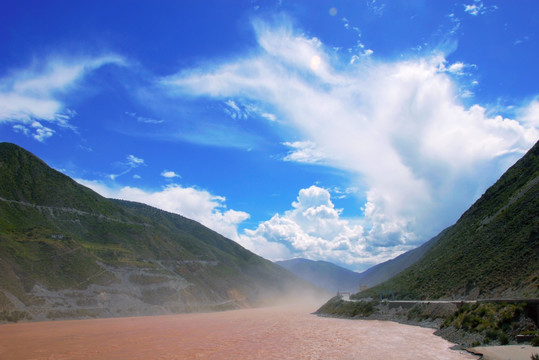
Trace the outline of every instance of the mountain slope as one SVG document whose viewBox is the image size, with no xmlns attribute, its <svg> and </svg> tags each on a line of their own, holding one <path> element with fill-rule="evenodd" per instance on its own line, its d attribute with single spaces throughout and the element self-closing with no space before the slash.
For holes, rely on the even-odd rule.
<svg viewBox="0 0 539 360">
<path fill-rule="evenodd" d="M 443 231 L 442 233 L 431 239 L 420 246 L 407 252 L 402 254 L 395 258 L 374 266 L 361 273 L 360 272 L 361 278 L 360 277 L 361 284 L 370 287 L 377 285 L 391 278 L 404 270 L 419 260 L 438 240 L 444 233 Z"/>
<path fill-rule="evenodd" d="M 394 291 L 398 297 L 415 299 L 514 297 L 537 297 L 539 293 L 539 142 L 521 159 L 515 164 L 468 209 L 455 224 L 444 231 L 436 242 L 419 261 L 387 282 L 360 294 L 360 296 L 375 296 L 382 291 Z"/>
<path fill-rule="evenodd" d="M 372 287 L 381 283 L 391 278 L 404 270 L 419 260 L 436 242 L 442 236 L 444 232 L 418 247 L 395 258 L 372 267 L 361 273 L 354 272 L 336 265 L 332 263 L 323 261 L 316 261 L 300 258 L 274 262 L 300 277 L 319 287 L 334 293 L 338 291 L 343 292 L 357 292 L 363 286 Z"/>
<path fill-rule="evenodd" d="M 303 279 L 304 279 L 317 286 L 334 293 L 338 291 L 344 291 L 355 292 L 359 291 L 360 285 L 361 274 L 352 271 L 341 267 L 329 262 L 308 260 L 308 259 L 297 258 L 283 261 L 277 261 L 276 263 Z"/>
<path fill-rule="evenodd" d="M 236 243 L 189 219 L 141 204 L 104 198 L 51 168 L 32 154 L 14 144 L 0 143 L 0 283 L 0 317 L 9 318 L 14 313 L 35 319 L 70 317 L 132 315 L 234 308 L 268 303 L 293 292 L 303 291 L 320 294 L 319 290 L 285 270 L 243 248 Z"/>
<path fill-rule="evenodd" d="M 274 262 L 303 279 L 319 287 L 334 293 L 338 291 L 358 292 L 361 286 L 371 287 L 375 286 L 391 278 L 404 270 L 419 260 L 438 240 L 445 233 L 442 233 L 423 244 L 417 248 L 400 255 L 398 257 L 376 265 L 361 273 L 354 272 L 331 263 L 323 261 L 314 261 L 300 258 L 281 261 Z"/>
</svg>

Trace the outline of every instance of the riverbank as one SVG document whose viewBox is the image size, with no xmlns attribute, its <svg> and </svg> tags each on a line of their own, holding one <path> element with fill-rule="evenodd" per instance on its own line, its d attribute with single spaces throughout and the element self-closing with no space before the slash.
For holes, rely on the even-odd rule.
<svg viewBox="0 0 539 360">
<path fill-rule="evenodd" d="M 502 345 L 517 344 L 517 335 L 524 334 L 537 338 L 531 342 L 535 344 L 539 338 L 538 326 L 526 315 L 523 304 L 506 304 L 502 303 L 486 304 L 465 304 L 458 307 L 456 303 L 446 302 L 433 302 L 419 303 L 410 307 L 397 306 L 388 302 L 368 301 L 345 301 L 340 298 L 335 297 L 322 306 L 316 313 L 319 315 L 343 318 L 390 321 L 405 324 L 435 329 L 435 334 L 455 344 L 462 349 L 486 345 Z"/>
<path fill-rule="evenodd" d="M 482 356 L 480 360 L 504 360 L 508 359 L 515 360 L 528 360 L 533 359 L 532 356 L 538 354 L 539 354 L 539 348 L 528 345 L 508 345 L 504 346 L 498 346 L 480 347 L 467 349 L 472 353 Z"/>
</svg>

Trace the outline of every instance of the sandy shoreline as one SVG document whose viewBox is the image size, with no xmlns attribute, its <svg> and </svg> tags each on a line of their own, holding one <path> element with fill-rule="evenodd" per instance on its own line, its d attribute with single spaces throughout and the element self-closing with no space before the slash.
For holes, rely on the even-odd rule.
<svg viewBox="0 0 539 360">
<path fill-rule="evenodd" d="M 488 360 L 504 360 L 508 359 L 515 360 L 530 360 L 533 354 L 539 354 L 539 348 L 528 345 L 506 345 L 502 346 L 496 346 L 478 347 L 467 349 L 471 352 L 475 354 L 479 354 L 483 356 L 481 359 Z"/>
<path fill-rule="evenodd" d="M 25 323 L 0 325 L 0 358 L 19 359 L 224 359 L 353 359 L 361 358 L 380 359 L 398 358 L 403 359 L 478 359 L 475 355 L 450 349 L 453 344 L 433 334 L 434 330 L 391 322 L 351 320 L 317 317 L 304 310 L 280 307 L 276 308 L 250 309 L 216 313 L 171 315 L 163 316 Z"/>
</svg>

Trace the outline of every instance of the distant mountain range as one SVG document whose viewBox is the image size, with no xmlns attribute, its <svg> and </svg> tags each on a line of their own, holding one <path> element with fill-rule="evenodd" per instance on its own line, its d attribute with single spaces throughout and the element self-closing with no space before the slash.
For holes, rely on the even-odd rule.
<svg viewBox="0 0 539 360">
<path fill-rule="evenodd" d="M 360 297 L 377 296 L 382 292 L 392 292 L 400 299 L 473 299 L 482 298 L 539 297 L 539 142 L 515 164 L 468 209 L 454 225 L 446 229 L 427 244 L 427 248 L 420 250 L 425 253 L 411 265 L 387 281 L 359 294 Z"/>
<path fill-rule="evenodd" d="M 398 274 L 416 262 L 437 242 L 444 232 L 426 242 L 420 246 L 407 252 L 402 254 L 395 258 L 374 266 L 361 273 L 361 284 L 370 288 L 387 280 Z"/>
<path fill-rule="evenodd" d="M 308 293 L 324 297 L 328 294 L 284 269 L 254 254 L 228 239 L 192 220 L 138 203 L 107 199 L 51 168 L 32 154 L 14 144 L 0 142 L 0 320 L 11 320 L 20 318 L 43 319 L 115 316 L 228 309 L 273 303 L 292 293 Z"/>
<path fill-rule="evenodd" d="M 332 263 L 324 261 L 315 261 L 301 258 L 291 259 L 292 260 L 278 261 L 276 263 L 291 272 L 317 286 L 334 293 L 338 291 L 355 292 L 359 291 L 361 283 L 361 274 L 352 271 L 336 265 Z"/>
<path fill-rule="evenodd" d="M 275 262 L 301 278 L 306 280 L 315 285 L 334 293 L 338 291 L 343 292 L 358 292 L 363 287 L 369 288 L 379 284 L 391 278 L 406 269 L 417 261 L 433 246 L 443 233 L 425 243 L 419 247 L 409 251 L 393 259 L 376 265 L 361 273 L 358 273 L 326 261 L 316 261 L 300 258 Z"/>
</svg>

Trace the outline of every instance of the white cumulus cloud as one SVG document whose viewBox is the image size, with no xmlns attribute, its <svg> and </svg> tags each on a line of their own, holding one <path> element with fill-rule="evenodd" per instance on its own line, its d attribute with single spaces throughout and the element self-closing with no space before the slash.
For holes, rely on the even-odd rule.
<svg viewBox="0 0 539 360">
<path fill-rule="evenodd" d="M 174 178 L 178 178 L 182 177 L 174 172 L 174 171 L 165 170 L 161 173 L 161 177 L 162 176 L 169 179 Z"/>
<path fill-rule="evenodd" d="M 246 230 L 240 237 L 240 244 L 266 257 L 273 259 L 281 259 L 300 256 L 316 259 L 322 259 L 354 264 L 364 261 L 372 261 L 371 255 L 363 251 L 366 247 L 363 227 L 356 221 L 350 221 L 341 217 L 342 210 L 335 208 L 328 190 L 313 185 L 308 188 L 300 190 L 297 199 L 291 204 L 293 208 L 281 214 L 276 214 L 269 220 L 262 222 L 255 230 Z"/>
<path fill-rule="evenodd" d="M 351 64 L 323 45 L 320 40 L 296 34 L 290 26 L 269 26 L 258 21 L 255 26 L 259 47 L 255 54 L 183 71 L 161 80 L 174 96 L 210 96 L 220 101 L 238 98 L 252 101 L 280 115 L 284 125 L 295 130 L 297 136 L 305 141 L 286 144 L 293 149 L 284 160 L 306 162 L 324 158 L 324 164 L 348 171 L 367 201 L 364 206 L 365 250 L 374 258 L 384 253 L 394 253 L 427 240 L 455 220 L 513 162 L 535 143 L 539 136 L 533 103 L 520 118 L 511 119 L 497 115 L 478 103 L 468 108 L 458 101 L 459 84 L 451 74 L 461 73 L 467 65 L 457 62 L 445 69 L 446 59 L 441 55 L 394 61 L 357 61 Z M 248 236 L 254 246 L 281 232 L 284 238 L 298 230 L 288 217 L 277 216 Z M 303 237 L 304 231 L 287 242 L 309 253 L 316 242 L 324 249 L 329 249 L 316 237 Z M 315 72 L 310 66 L 314 55 L 321 59 Z M 273 246 L 272 251 L 278 253 L 289 247 Z"/>
<path fill-rule="evenodd" d="M 220 196 L 213 195 L 205 190 L 201 190 L 190 187 L 183 187 L 177 184 L 171 184 L 162 189 L 155 191 L 150 191 L 128 186 L 122 187 L 108 185 L 102 182 L 77 179 L 76 181 L 83 185 L 88 187 L 105 197 L 132 201 L 144 203 L 157 208 L 181 215 L 199 222 L 204 225 L 228 238 L 239 241 L 239 236 L 237 230 L 239 224 L 250 217 L 248 213 L 231 209 L 226 209 L 225 198 Z"/>
</svg>

